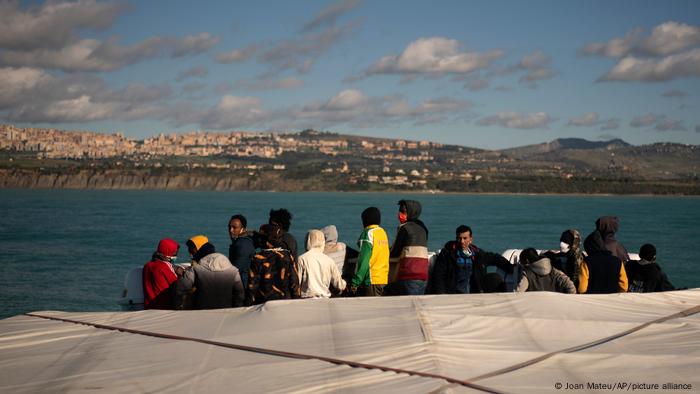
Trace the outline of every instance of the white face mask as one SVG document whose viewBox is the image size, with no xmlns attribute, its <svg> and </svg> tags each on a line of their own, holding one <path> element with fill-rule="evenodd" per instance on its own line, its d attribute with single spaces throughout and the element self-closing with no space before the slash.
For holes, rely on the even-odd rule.
<svg viewBox="0 0 700 394">
<path fill-rule="evenodd" d="M 560 242 L 560 249 L 562 253 L 567 253 L 570 249 L 570 245 L 564 242 Z"/>
</svg>

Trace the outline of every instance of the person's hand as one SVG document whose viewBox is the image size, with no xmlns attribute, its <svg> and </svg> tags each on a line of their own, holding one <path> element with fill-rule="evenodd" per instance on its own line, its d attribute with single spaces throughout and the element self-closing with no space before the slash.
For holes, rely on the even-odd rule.
<svg viewBox="0 0 700 394">
<path fill-rule="evenodd" d="M 179 266 L 176 266 L 174 269 L 176 274 L 178 277 L 179 278 L 183 276 L 184 272 L 185 271 L 183 267 Z"/>
<path fill-rule="evenodd" d="M 357 292 L 358 288 L 355 286 L 350 286 L 348 289 L 349 295 L 354 296 L 358 293 Z"/>
</svg>

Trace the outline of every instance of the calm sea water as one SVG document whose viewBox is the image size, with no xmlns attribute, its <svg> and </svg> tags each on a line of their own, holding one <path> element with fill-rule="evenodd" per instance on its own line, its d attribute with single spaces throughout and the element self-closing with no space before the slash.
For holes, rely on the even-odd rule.
<svg viewBox="0 0 700 394">
<path fill-rule="evenodd" d="M 618 238 L 631 252 L 637 252 L 641 244 L 651 242 L 657 246 L 659 262 L 677 287 L 700 287 L 700 267 L 698 263 L 698 235 L 700 228 L 700 197 L 551 196 L 501 195 L 414 195 L 410 194 L 215 192 L 157 191 L 34 190 L 0 190 L 0 318 L 37 310 L 93 311 L 119 310 L 116 301 L 122 291 L 124 275 L 127 271 L 148 261 L 160 238 L 171 237 L 181 242 L 180 261 L 188 261 L 184 243 L 191 235 L 206 234 L 219 251 L 228 254 L 227 222 L 231 215 L 242 212 L 248 219 L 250 229 L 266 222 L 270 208 L 287 207 L 294 215 L 291 231 L 301 246 L 307 229 L 336 224 L 342 241 L 353 246 L 361 230 L 360 212 L 368 206 L 379 206 L 383 215 L 383 224 L 392 242 L 398 224 L 396 202 L 403 197 L 419 200 L 423 206 L 422 218 L 430 230 L 429 249 L 435 250 L 454 237 L 454 229 L 460 224 L 470 225 L 474 231 L 474 243 L 487 250 L 498 252 L 511 248 L 558 248 L 560 232 L 568 228 L 578 228 L 584 236 L 593 230 L 595 218 L 604 215 L 615 215 L 621 218 L 621 228 Z"/>
</svg>

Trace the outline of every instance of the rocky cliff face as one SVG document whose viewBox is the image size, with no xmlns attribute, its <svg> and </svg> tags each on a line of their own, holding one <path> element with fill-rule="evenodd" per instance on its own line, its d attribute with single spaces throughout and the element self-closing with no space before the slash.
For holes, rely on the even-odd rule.
<svg viewBox="0 0 700 394">
<path fill-rule="evenodd" d="M 304 190 L 303 185 L 298 182 L 289 182 L 276 175 L 267 174 L 262 177 L 247 177 L 222 174 L 218 175 L 206 175 L 185 173 L 179 174 L 153 174 L 148 171 L 94 170 L 83 170 L 67 173 L 10 169 L 0 169 L 0 188 L 55 188 L 78 189 L 124 189 L 143 190 L 147 189 L 168 190 L 194 190 L 227 191 L 261 190 L 298 191 Z"/>
</svg>

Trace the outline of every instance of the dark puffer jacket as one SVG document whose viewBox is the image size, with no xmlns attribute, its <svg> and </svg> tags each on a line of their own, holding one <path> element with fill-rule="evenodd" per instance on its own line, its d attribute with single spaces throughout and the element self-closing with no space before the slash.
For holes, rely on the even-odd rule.
<svg viewBox="0 0 700 394">
<path fill-rule="evenodd" d="M 421 205 L 418 201 L 410 200 L 403 200 L 399 203 L 406 206 L 407 222 L 400 225 L 397 232 L 397 236 L 390 252 L 390 257 L 399 257 L 399 263 L 396 280 L 427 280 L 429 264 L 427 244 L 428 235 L 428 231 L 424 223 L 419 219 L 422 209 Z"/>
<path fill-rule="evenodd" d="M 624 265 L 620 259 L 614 256 L 605 246 L 603 239 L 598 231 L 594 231 L 584 240 L 584 248 L 588 255 L 584 259 L 579 277 L 578 293 L 601 294 L 620 292 L 626 292 L 628 287 L 627 278 Z"/>
<path fill-rule="evenodd" d="M 603 216 L 596 220 L 596 230 L 599 231 L 604 242 L 605 248 L 624 263 L 630 260 L 628 252 L 624 246 L 620 242 L 616 240 L 615 235 L 619 229 L 619 218 L 614 216 Z"/>
<path fill-rule="evenodd" d="M 246 234 L 231 240 L 231 243 L 229 247 L 229 260 L 239 271 L 244 287 L 247 287 L 248 274 L 251 261 L 255 253 L 255 246 L 251 234 L 246 233 Z"/>
<path fill-rule="evenodd" d="M 429 292 L 435 294 L 453 294 L 457 293 L 457 284 L 458 276 L 457 251 L 459 246 L 457 241 L 449 241 L 445 245 L 436 259 L 431 278 Z M 472 274 L 470 280 L 470 293 L 481 293 L 485 292 L 485 287 L 484 280 L 487 274 L 486 266 L 495 266 L 508 273 L 513 273 L 514 267 L 508 260 L 499 254 L 483 251 L 473 244 L 469 246 L 473 259 Z"/>
<path fill-rule="evenodd" d="M 576 289 L 569 277 L 562 272 L 552 267 L 549 259 L 545 257 L 525 266 L 523 275 L 517 288 L 517 292 L 536 291 L 547 291 L 574 294 L 576 293 Z"/>
</svg>

